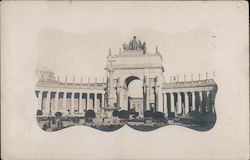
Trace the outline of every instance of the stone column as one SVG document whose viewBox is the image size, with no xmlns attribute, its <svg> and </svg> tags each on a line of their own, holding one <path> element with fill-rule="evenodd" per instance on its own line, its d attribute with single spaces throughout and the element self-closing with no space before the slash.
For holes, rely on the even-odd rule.
<svg viewBox="0 0 250 160">
<path fill-rule="evenodd" d="M 167 99 L 167 93 L 163 93 L 162 96 L 163 102 L 163 106 L 162 110 L 163 108 L 163 113 L 167 113 L 168 111 L 168 109 L 167 104 L 168 106 Z"/>
<path fill-rule="evenodd" d="M 87 105 L 86 107 L 88 111 L 90 109 L 90 105 L 89 107 L 90 104 L 89 102 L 90 100 L 90 94 L 88 93 L 86 93 L 86 97 Z"/>
<path fill-rule="evenodd" d="M 97 93 L 94 93 L 94 109 L 95 113 L 97 113 L 99 106 L 98 108 L 97 101 Z"/>
<path fill-rule="evenodd" d="M 195 92 L 192 92 L 192 111 L 195 111 Z"/>
<path fill-rule="evenodd" d="M 74 111 L 74 98 L 75 100 L 74 96 L 74 92 L 72 92 L 71 99 L 71 104 L 70 111 L 73 115 Z"/>
<path fill-rule="evenodd" d="M 188 92 L 186 92 L 184 93 L 185 105 L 185 112 L 183 113 L 187 114 L 189 111 L 189 101 Z"/>
<path fill-rule="evenodd" d="M 170 111 L 175 113 L 175 104 L 174 97 L 174 93 L 170 93 Z"/>
<path fill-rule="evenodd" d="M 94 110 L 94 95 L 91 100 L 91 97 L 90 99 L 91 94 L 89 94 L 88 99 L 89 101 L 88 106 L 89 104 L 88 109 L 90 110 Z"/>
<path fill-rule="evenodd" d="M 161 103 L 159 103 L 159 99 L 161 102 L 161 98 L 159 98 L 159 94 L 161 97 L 161 93 L 160 95 L 159 90 L 160 85 L 158 85 L 159 81 L 158 83 L 159 80 L 157 76 L 154 78 L 153 84 L 155 85 L 153 85 L 154 93 L 154 97 L 155 111 L 161 111 L 162 108 L 159 108 Z"/>
<path fill-rule="evenodd" d="M 165 103 L 165 107 L 166 105 L 165 110 L 166 110 L 165 113 L 168 114 L 170 113 L 171 109 L 170 110 L 171 103 L 171 99 L 169 99 L 170 97 L 169 98 L 169 93 L 165 93 L 165 98 L 166 96 L 165 101 L 166 99 Z"/>
<path fill-rule="evenodd" d="M 210 95 L 211 97 L 209 101 L 210 101 L 210 104 L 212 112 L 215 113 L 215 92 L 214 91 L 210 91 Z"/>
<path fill-rule="evenodd" d="M 201 109 L 203 110 L 201 110 L 203 113 L 206 112 L 207 106 L 207 93 L 208 92 L 204 91 L 202 93 L 202 108 Z"/>
<path fill-rule="evenodd" d="M 121 102 L 120 97 L 121 97 L 120 94 L 120 90 L 121 92 L 120 86 L 117 86 L 116 93 L 116 101 L 117 107 L 121 107 L 120 102 Z"/>
<path fill-rule="evenodd" d="M 146 98 L 147 100 L 146 93 L 146 87 L 143 83 L 142 90 L 143 88 L 143 111 L 147 110 L 146 109 L 147 104 L 146 103 Z"/>
<path fill-rule="evenodd" d="M 108 98 L 108 107 L 114 107 L 115 99 L 115 91 L 114 86 L 113 71 L 114 73 L 113 68 L 111 68 L 111 70 L 109 72 L 108 88 L 108 96 L 107 94 Z M 112 60 L 111 61 L 112 63 Z"/>
<path fill-rule="evenodd" d="M 210 98 L 209 91 L 206 91 L 206 106 L 205 111 L 208 112 L 210 111 Z"/>
<path fill-rule="evenodd" d="M 157 108 L 159 108 L 158 101 L 158 89 L 156 85 L 155 88 L 154 92 L 155 98 L 155 111 L 156 111 L 160 110 Z"/>
<path fill-rule="evenodd" d="M 43 98 L 43 93 L 41 90 L 38 94 L 38 109 L 42 111 L 43 113 L 43 106 L 42 102 Z"/>
<path fill-rule="evenodd" d="M 78 107 L 79 113 L 83 113 L 84 108 L 83 110 L 82 99 L 82 93 L 80 91 L 79 96 L 79 106 Z"/>
<path fill-rule="evenodd" d="M 182 106 L 181 95 L 180 93 L 177 93 L 177 114 L 181 114 L 182 112 L 182 107 L 181 104 Z"/>
<path fill-rule="evenodd" d="M 199 100 L 199 112 L 202 112 L 203 104 L 202 105 L 203 101 L 202 92 L 201 90 L 199 93 L 200 102 Z"/>
<path fill-rule="evenodd" d="M 145 106 L 147 107 L 146 110 L 150 110 L 150 88 L 148 85 L 146 88 L 147 92 L 146 90 L 147 93 L 146 94 L 147 99 L 146 100 L 147 105 Z"/>
<path fill-rule="evenodd" d="M 120 98 L 119 96 L 120 101 L 119 104 L 120 102 L 120 106 L 123 110 L 125 108 L 124 105 L 124 90 L 122 86 L 120 86 Z M 100 101 L 100 103 L 101 103 L 101 102 Z"/>
<path fill-rule="evenodd" d="M 105 107 L 104 106 L 105 98 L 105 94 L 102 94 L 101 99 L 101 108 Z"/>
<path fill-rule="evenodd" d="M 166 110 L 165 107 L 165 93 L 162 93 L 162 110 L 164 114 Z"/>
<path fill-rule="evenodd" d="M 210 91 L 208 91 L 208 102 L 207 100 L 208 104 L 208 110 L 209 112 L 213 112 L 213 104 L 212 99 L 213 101 L 212 92 Z"/>
<path fill-rule="evenodd" d="M 58 112 L 58 104 L 59 92 L 57 93 L 56 91 L 55 96 L 55 104 L 54 102 L 55 107 L 53 108 L 55 108 L 54 113 Z"/>
<path fill-rule="evenodd" d="M 46 102 L 47 100 L 46 107 L 46 112 L 47 114 L 51 114 L 51 94 L 48 90 L 47 95 L 47 97 Z"/>
<path fill-rule="evenodd" d="M 158 99 L 158 106 L 157 111 L 164 113 L 163 110 L 163 98 L 160 84 L 158 87 L 158 93 L 157 91 Z M 165 111 L 165 108 L 164 109 Z"/>
<path fill-rule="evenodd" d="M 63 109 L 62 109 L 64 113 L 67 113 L 67 102 L 66 104 L 67 100 L 66 102 L 67 96 L 67 92 L 64 92 L 63 95 Z"/>
</svg>

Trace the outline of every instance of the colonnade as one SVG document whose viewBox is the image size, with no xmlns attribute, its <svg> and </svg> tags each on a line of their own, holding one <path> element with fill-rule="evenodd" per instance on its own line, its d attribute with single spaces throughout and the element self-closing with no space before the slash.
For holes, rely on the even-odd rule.
<svg viewBox="0 0 250 160">
<path fill-rule="evenodd" d="M 163 93 L 163 111 L 166 113 L 171 114 L 169 113 L 174 113 L 175 116 L 183 115 L 187 115 L 188 113 L 192 111 L 196 111 L 201 113 L 208 112 L 215 112 L 214 104 L 215 92 L 214 90 L 211 90 L 207 91 L 197 91 L 177 92 L 169 92 Z"/>
<path fill-rule="evenodd" d="M 71 92 L 64 92 L 44 91 L 35 91 L 36 95 L 38 99 L 39 107 L 38 109 L 42 111 L 44 116 L 45 115 L 53 115 L 57 112 L 61 112 L 65 115 L 66 114 L 70 115 L 79 114 L 83 113 L 88 110 L 94 110 L 96 114 L 97 113 L 100 113 L 102 108 L 103 106 L 104 108 L 104 93 L 91 93 Z"/>
</svg>

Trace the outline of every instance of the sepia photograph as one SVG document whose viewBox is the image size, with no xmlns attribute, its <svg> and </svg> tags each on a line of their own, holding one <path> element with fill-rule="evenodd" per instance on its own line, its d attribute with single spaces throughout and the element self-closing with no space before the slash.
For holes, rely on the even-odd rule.
<svg viewBox="0 0 250 160">
<path fill-rule="evenodd" d="M 124 42 L 119 50 L 118 54 L 112 53 L 111 47 L 108 51 L 105 68 L 106 76 L 100 83 L 95 77 L 94 82 L 90 81 L 90 77 L 81 77 L 78 83 L 74 76 L 71 82 L 67 76 L 62 80 L 51 70 L 42 65 L 38 65 L 35 70 L 38 80 L 35 93 L 38 100 L 37 121 L 40 127 L 46 131 L 56 131 L 70 126 L 81 125 L 87 125 L 105 131 L 111 131 L 119 129 L 125 124 L 139 131 L 150 131 L 168 125 L 179 125 L 188 127 L 196 130 L 203 131 L 211 129 L 216 122 L 215 101 L 215 97 L 217 90 L 217 85 L 213 79 L 215 76 L 215 70 L 208 76 L 208 72 L 205 73 L 205 77 L 201 77 L 201 73 L 198 73 L 198 78 L 194 80 L 194 75 L 182 75 L 185 77 L 175 76 L 166 76 L 171 79 L 166 83 L 166 79 L 163 58 L 156 45 L 154 53 L 148 52 L 146 42 L 143 42 L 134 35 L 128 43 Z M 138 31 L 145 36 L 156 32 L 160 37 L 167 38 L 164 34 L 150 29 L 146 30 L 139 29 Z M 83 83 L 82 80 L 88 78 L 88 82 Z M 110 35 L 112 38 L 112 31 L 110 31 Z M 93 32 L 88 39 L 92 37 Z M 91 49 L 88 53 L 91 54 Z M 86 45 L 84 42 L 81 44 Z"/>
<path fill-rule="evenodd" d="M 115 159 L 169 159 L 173 160 L 200 159 L 249 159 L 249 7 L 247 1 L 2 1 L 1 6 L 1 159 L 58 159 Z"/>
</svg>

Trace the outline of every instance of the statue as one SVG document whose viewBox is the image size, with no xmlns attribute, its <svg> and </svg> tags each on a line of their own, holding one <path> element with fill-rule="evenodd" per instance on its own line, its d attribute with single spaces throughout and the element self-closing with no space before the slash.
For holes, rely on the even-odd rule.
<svg viewBox="0 0 250 160">
<path fill-rule="evenodd" d="M 111 57 L 111 47 L 109 50 L 109 54 Z"/>
<path fill-rule="evenodd" d="M 132 42 L 133 44 L 132 40 L 130 40 L 129 45 L 129 50 L 133 50 L 133 47 Z"/>
<path fill-rule="evenodd" d="M 132 50 L 137 50 L 138 46 L 138 43 L 136 39 L 136 36 L 133 37 L 132 46 Z"/>
<path fill-rule="evenodd" d="M 141 47 L 142 51 L 143 49 L 143 54 L 146 54 L 146 42 L 143 42 L 142 46 Z"/>
<path fill-rule="evenodd" d="M 123 43 L 123 48 L 124 50 L 128 50 L 128 47 L 126 43 Z"/>
<path fill-rule="evenodd" d="M 146 52 L 146 43 L 144 42 L 142 43 L 139 39 L 137 42 L 136 36 L 133 36 L 133 39 L 129 41 L 129 42 L 128 44 L 124 43 L 123 42 L 122 48 L 123 46 L 123 49 L 127 51 L 128 50 L 143 50 L 143 54 L 147 53 Z"/>
<path fill-rule="evenodd" d="M 140 40 L 138 40 L 138 43 L 139 45 L 138 46 L 140 50 L 142 45 Z"/>
<path fill-rule="evenodd" d="M 159 54 L 157 45 L 156 48 L 156 54 Z"/>
</svg>

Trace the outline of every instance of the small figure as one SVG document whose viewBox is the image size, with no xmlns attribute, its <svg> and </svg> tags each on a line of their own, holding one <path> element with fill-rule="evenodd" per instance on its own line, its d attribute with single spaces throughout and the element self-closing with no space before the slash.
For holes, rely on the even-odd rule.
<svg viewBox="0 0 250 160">
<path fill-rule="evenodd" d="M 130 40 L 129 45 L 129 50 L 133 50 L 132 40 Z"/>
<path fill-rule="evenodd" d="M 138 46 L 138 43 L 136 39 L 136 36 L 133 37 L 132 46 L 132 50 L 137 50 Z"/>
<path fill-rule="evenodd" d="M 42 129 L 45 131 L 47 131 L 48 128 L 46 122 L 45 122 Z"/>
<path fill-rule="evenodd" d="M 140 40 L 138 40 L 139 46 L 138 45 L 139 49 L 141 49 L 142 45 Z"/>
<path fill-rule="evenodd" d="M 109 54 L 111 57 L 111 47 L 109 50 Z"/>
<path fill-rule="evenodd" d="M 156 48 L 156 54 L 159 54 L 157 45 Z"/>
<path fill-rule="evenodd" d="M 49 118 L 46 122 L 47 128 L 51 128 L 51 120 Z"/>
<path fill-rule="evenodd" d="M 128 50 L 128 47 L 126 43 L 122 43 L 124 44 L 122 45 L 124 50 Z"/>
<path fill-rule="evenodd" d="M 146 42 L 143 42 L 142 47 L 141 47 L 143 51 L 143 54 L 146 54 Z"/>
</svg>

